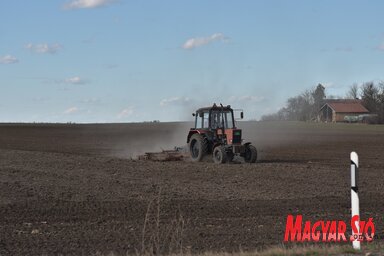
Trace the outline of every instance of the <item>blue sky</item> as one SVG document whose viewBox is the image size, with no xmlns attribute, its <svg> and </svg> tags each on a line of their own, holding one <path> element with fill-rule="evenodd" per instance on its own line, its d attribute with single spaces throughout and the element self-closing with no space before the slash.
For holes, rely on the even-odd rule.
<svg viewBox="0 0 384 256">
<path fill-rule="evenodd" d="M 344 96 L 350 84 L 384 80 L 384 31 L 382 13 L 384 1 L 270 1 L 211 1 L 83 0 L 42 0 L 36 1 L 14 0 L 2 0 L 0 6 L 0 122 L 133 122 L 151 120 L 171 121 L 190 120 L 192 111 L 198 107 L 220 102 L 244 109 L 246 119 L 258 119 L 261 115 L 274 112 L 284 105 L 287 99 L 321 83 L 325 85 L 327 95 Z"/>
</svg>

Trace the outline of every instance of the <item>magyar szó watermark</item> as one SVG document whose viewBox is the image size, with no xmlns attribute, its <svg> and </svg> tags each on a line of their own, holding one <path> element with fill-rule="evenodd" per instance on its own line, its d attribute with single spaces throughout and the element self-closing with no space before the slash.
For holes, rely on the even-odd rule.
<svg viewBox="0 0 384 256">
<path fill-rule="evenodd" d="M 354 215 L 351 219 L 349 226 L 342 220 L 318 220 L 314 222 L 309 220 L 303 221 L 302 215 L 293 216 L 292 214 L 287 216 L 284 240 L 286 242 L 345 242 L 362 241 L 371 242 L 375 237 L 375 226 L 372 218 L 370 218 L 366 221 L 360 220 L 358 215 Z M 352 235 L 347 235 L 347 227 L 349 227 L 352 231 Z"/>
</svg>

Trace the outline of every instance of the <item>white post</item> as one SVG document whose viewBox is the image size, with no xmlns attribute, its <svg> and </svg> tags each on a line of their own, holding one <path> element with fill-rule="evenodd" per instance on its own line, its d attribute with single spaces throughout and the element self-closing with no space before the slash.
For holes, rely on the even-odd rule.
<svg viewBox="0 0 384 256">
<path fill-rule="evenodd" d="M 358 186 L 358 169 L 359 165 L 358 160 L 358 156 L 356 152 L 351 152 L 350 156 L 351 162 L 351 199 L 352 217 L 356 215 L 359 216 L 358 220 L 354 223 L 357 228 L 359 234 L 360 233 L 359 220 L 360 222 L 359 208 Z M 357 250 L 360 250 L 360 241 L 355 240 L 351 243 L 353 244 L 353 248 Z M 353 231 L 352 229 L 352 235 L 355 235 Z"/>
</svg>

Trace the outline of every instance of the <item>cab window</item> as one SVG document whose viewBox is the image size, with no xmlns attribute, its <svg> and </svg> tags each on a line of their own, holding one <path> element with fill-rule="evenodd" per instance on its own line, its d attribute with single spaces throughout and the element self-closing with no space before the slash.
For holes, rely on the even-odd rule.
<svg viewBox="0 0 384 256">
<path fill-rule="evenodd" d="M 213 129 L 223 128 L 228 129 L 234 128 L 233 121 L 232 112 L 230 111 L 223 111 L 225 112 L 219 111 L 212 111 L 211 118 L 211 125 Z"/>
<path fill-rule="evenodd" d="M 209 128 L 209 112 L 204 112 L 200 113 L 197 113 L 196 116 L 195 128 L 198 129 L 205 128 Z"/>
</svg>

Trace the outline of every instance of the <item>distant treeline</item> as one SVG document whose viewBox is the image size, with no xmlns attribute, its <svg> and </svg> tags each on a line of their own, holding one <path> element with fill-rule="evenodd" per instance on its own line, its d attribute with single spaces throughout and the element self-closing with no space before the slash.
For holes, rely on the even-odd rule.
<svg viewBox="0 0 384 256">
<path fill-rule="evenodd" d="M 306 91 L 297 96 L 289 98 L 285 107 L 281 108 L 277 113 L 262 116 L 261 120 L 264 121 L 309 121 L 316 120 L 319 110 L 325 103 L 326 99 L 325 88 L 322 84 L 318 84 L 315 88 Z M 378 114 L 378 123 L 384 123 L 384 82 L 380 82 L 376 84 L 373 82 L 367 82 L 360 85 L 354 84 L 350 87 L 344 99 L 361 99 L 364 106 L 366 108 L 373 114 Z M 335 98 L 331 96 L 330 98 Z"/>
</svg>

